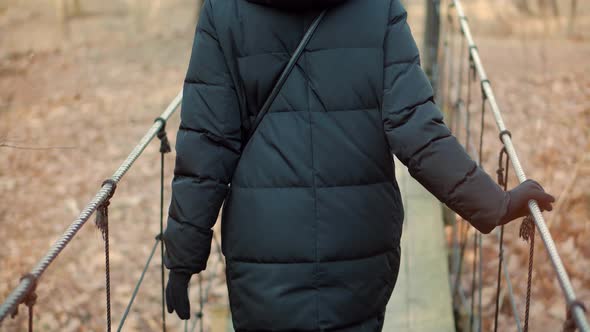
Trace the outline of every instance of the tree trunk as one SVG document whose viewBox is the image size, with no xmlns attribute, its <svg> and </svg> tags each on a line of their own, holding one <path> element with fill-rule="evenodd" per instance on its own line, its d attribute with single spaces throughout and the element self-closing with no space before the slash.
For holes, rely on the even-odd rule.
<svg viewBox="0 0 590 332">
<path fill-rule="evenodd" d="M 435 92 L 437 91 L 438 83 L 438 55 L 440 40 L 440 0 L 425 0 L 426 4 L 427 12 L 425 25 L 426 27 L 424 37 L 424 50 L 423 65 L 425 72 L 428 76 Z"/>
<path fill-rule="evenodd" d="M 556 18 L 557 17 L 560 15 L 559 7 L 557 3 L 557 0 L 549 0 L 553 14 Z"/>
<path fill-rule="evenodd" d="M 576 18 L 578 1 L 576 0 L 571 0 L 571 4 L 570 9 L 568 24 L 568 34 L 570 37 L 573 36 L 575 28 L 575 20 Z"/>
<path fill-rule="evenodd" d="M 542 16 L 546 16 L 550 13 L 555 17 L 559 16 L 559 9 L 556 0 L 538 0 L 538 5 Z"/>
<path fill-rule="evenodd" d="M 515 6 L 518 10 L 524 14 L 531 16 L 532 15 L 532 11 L 529 5 L 528 0 L 515 0 Z"/>
</svg>

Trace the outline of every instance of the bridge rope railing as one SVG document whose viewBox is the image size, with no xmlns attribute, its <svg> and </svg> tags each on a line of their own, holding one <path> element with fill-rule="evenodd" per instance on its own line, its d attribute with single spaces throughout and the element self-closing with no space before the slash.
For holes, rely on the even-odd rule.
<svg viewBox="0 0 590 332">
<path fill-rule="evenodd" d="M 106 330 L 111 332 L 110 264 L 109 260 L 108 207 L 118 184 L 151 142 L 157 137 L 160 141 L 160 199 L 159 234 L 155 237 L 155 241 L 121 319 L 117 331 L 121 331 L 129 314 L 151 262 L 159 245 L 160 249 L 161 262 L 160 266 L 162 331 L 166 331 L 165 294 L 165 272 L 163 264 L 164 248 L 162 239 L 164 219 L 164 168 L 165 154 L 171 151 L 165 128 L 168 120 L 178 109 L 182 100 L 182 91 L 170 103 L 111 177 L 103 182 L 99 190 L 78 216 L 55 242 L 29 273 L 25 274 L 17 285 L 0 306 L 0 326 L 8 316 L 15 317 L 18 313 L 19 306 L 24 303 L 28 308 L 28 330 L 32 332 L 34 319 L 33 308 L 37 300 L 36 290 L 39 285 L 40 279 L 48 268 L 68 245 L 94 213 L 96 217 L 96 225 L 102 233 L 105 246 L 105 282 L 106 304 Z M 208 298 L 215 276 L 210 276 L 207 281 L 207 286 L 203 286 L 203 277 L 200 273 L 198 277 L 199 297 L 199 310 L 196 314 L 189 331 L 194 331 L 199 321 L 200 332 L 204 331 L 203 318 L 203 311 L 205 302 Z M 218 240 L 214 236 L 215 251 L 217 266 L 225 264 Z M 187 320 L 184 322 L 184 330 L 189 332 Z M 213 267 L 209 271 L 215 271 L 218 269 Z"/>
<path fill-rule="evenodd" d="M 446 4 L 447 23 L 442 25 L 444 37 L 439 66 L 441 70 L 437 92 L 438 100 L 444 107 L 450 117 L 450 126 L 456 136 L 465 135 L 465 148 L 482 168 L 486 108 L 490 109 L 499 133 L 499 138 L 503 146 L 499 156 L 497 174 L 499 184 L 506 190 L 510 162 L 519 182 L 523 182 L 527 179 L 521 163 L 516 152 L 510 132 L 506 126 L 492 86 L 485 69 L 460 0 L 450 0 L 442 2 L 433 0 L 440 14 L 442 5 Z M 494 331 L 498 331 L 498 318 L 500 302 L 502 295 L 501 281 L 505 280 L 512 313 L 517 331 L 528 331 L 533 267 L 535 227 L 541 238 L 557 278 L 566 303 L 566 318 L 562 331 L 574 331 L 576 328 L 583 332 L 590 332 L 584 306 L 576 297 L 571 281 L 557 250 L 556 246 L 537 203 L 532 200 L 528 202 L 530 215 L 524 219 L 520 229 L 520 237 L 530 243 L 524 322 L 524 327 L 520 318 L 506 261 L 510 256 L 504 245 L 504 226 L 499 227 L 496 233 L 499 255 L 494 314 Z M 452 239 L 451 270 L 454 277 L 451 284 L 456 311 L 462 310 L 469 313 L 468 331 L 482 331 L 483 250 L 482 245 L 483 235 L 464 223 L 452 222 Z M 481 98 L 481 115 L 479 145 L 475 146 L 471 132 L 472 84 L 479 82 Z M 471 285 L 469 306 L 461 281 L 464 258 L 470 236 L 473 240 L 473 260 L 471 268 Z"/>
</svg>

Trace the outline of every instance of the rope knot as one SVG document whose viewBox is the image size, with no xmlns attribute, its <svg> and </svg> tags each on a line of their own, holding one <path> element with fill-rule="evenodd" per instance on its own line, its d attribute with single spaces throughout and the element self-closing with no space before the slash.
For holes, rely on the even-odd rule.
<svg viewBox="0 0 590 332">
<path fill-rule="evenodd" d="M 162 123 L 162 125 L 159 130 L 157 134 L 157 136 L 161 143 L 160 146 L 160 153 L 167 153 L 171 152 L 171 147 L 167 136 L 166 129 L 166 120 L 160 117 L 154 120 L 154 122 L 158 122 Z"/>
<path fill-rule="evenodd" d="M 563 326 L 563 332 L 574 332 L 577 330 L 577 326 L 575 320 L 573 316 L 573 311 L 575 307 L 579 307 L 579 308 L 586 313 L 587 311 L 585 306 L 584 303 L 576 299 L 576 300 L 571 301 L 567 306 L 566 311 L 566 319 Z"/>
<path fill-rule="evenodd" d="M 31 312 L 32 308 L 36 303 L 37 297 L 36 291 L 37 283 L 37 278 L 33 273 L 28 273 L 23 275 L 20 279 L 21 281 L 27 279 L 30 281 L 28 288 L 21 301 L 19 304 L 25 304 L 29 308 L 29 312 Z M 15 318 L 18 314 L 18 304 L 14 310 L 11 314 L 11 318 Z"/>
<path fill-rule="evenodd" d="M 31 283 L 31 285 L 26 295 L 23 300 L 23 302 L 27 307 L 31 307 L 35 305 L 36 304 L 37 296 L 36 292 L 37 282 L 37 277 L 31 273 L 27 273 L 21 277 L 21 280 L 28 279 Z"/>
<path fill-rule="evenodd" d="M 113 196 L 117 186 L 117 180 L 110 178 L 102 182 L 101 188 L 110 183 L 111 187 L 102 203 L 97 207 L 95 225 L 100 229 L 104 243 L 105 255 L 105 281 L 107 317 L 107 332 L 111 332 L 111 315 L 110 274 L 109 251 L 109 236 L 108 213 L 108 207 L 110 204 L 110 200 Z"/>
<path fill-rule="evenodd" d="M 519 237 L 523 239 L 524 241 L 528 242 L 534 237 L 535 231 L 535 226 L 533 218 L 531 215 L 527 215 L 529 216 L 526 216 L 521 224 L 519 232 Z"/>
<path fill-rule="evenodd" d="M 107 184 L 111 184 L 111 188 L 109 191 L 107 196 L 101 204 L 97 207 L 95 225 L 100 230 L 102 234 L 103 240 L 105 240 L 107 235 L 108 229 L 108 208 L 110 204 L 110 200 L 114 194 L 117 186 L 117 182 L 113 179 L 108 179 L 102 182 L 101 188 Z"/>
</svg>

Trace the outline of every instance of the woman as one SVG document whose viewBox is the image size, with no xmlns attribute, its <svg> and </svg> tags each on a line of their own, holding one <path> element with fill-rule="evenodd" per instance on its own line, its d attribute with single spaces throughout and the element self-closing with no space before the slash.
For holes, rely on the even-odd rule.
<svg viewBox="0 0 590 332">
<path fill-rule="evenodd" d="M 172 199 L 165 238 L 167 267 L 171 270 L 167 290 L 168 309 L 184 319 L 190 318 L 187 286 L 191 276 L 205 269 L 210 250 L 212 229 L 223 201 L 222 246 L 227 262 L 227 279 L 233 320 L 236 331 L 381 331 L 385 308 L 395 284 L 399 267 L 403 211 L 391 153 L 395 154 L 423 186 L 483 233 L 526 214 L 528 199 L 537 199 L 543 209 L 550 210 L 553 199 L 536 182 L 527 181 L 506 194 L 466 153 L 443 122 L 443 116 L 433 102 L 433 90 L 420 67 L 418 51 L 406 21 L 406 12 L 398 0 L 206 0 L 198 25 L 185 84 Z M 249 141 L 247 135 L 258 112 L 309 26 L 325 7 L 327 12 L 275 101 Z"/>
</svg>

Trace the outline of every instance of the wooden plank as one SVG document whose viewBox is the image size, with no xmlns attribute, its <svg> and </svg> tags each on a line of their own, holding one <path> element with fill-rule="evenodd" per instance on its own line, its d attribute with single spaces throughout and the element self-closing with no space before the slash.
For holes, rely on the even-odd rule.
<svg viewBox="0 0 590 332">
<path fill-rule="evenodd" d="M 444 241 L 443 222 L 441 204 L 417 182 L 409 176 L 406 169 L 400 167 L 396 169 L 403 196 L 406 215 L 402 239 L 402 253 L 400 271 L 397 283 L 388 307 L 383 332 L 394 331 L 425 331 L 455 331 L 452 310 L 452 304 L 449 283 L 446 249 Z"/>
</svg>

